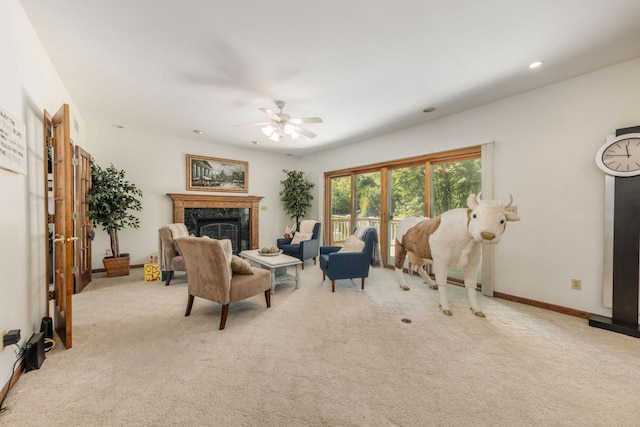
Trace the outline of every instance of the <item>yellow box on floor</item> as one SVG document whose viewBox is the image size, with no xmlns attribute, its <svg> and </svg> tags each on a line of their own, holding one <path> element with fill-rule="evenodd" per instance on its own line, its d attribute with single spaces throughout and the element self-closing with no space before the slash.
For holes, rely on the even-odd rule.
<svg viewBox="0 0 640 427">
<path fill-rule="evenodd" d="M 160 281 L 161 279 L 161 274 L 159 264 L 153 263 L 147 263 L 145 264 L 144 265 L 144 280 L 147 281 Z"/>
</svg>

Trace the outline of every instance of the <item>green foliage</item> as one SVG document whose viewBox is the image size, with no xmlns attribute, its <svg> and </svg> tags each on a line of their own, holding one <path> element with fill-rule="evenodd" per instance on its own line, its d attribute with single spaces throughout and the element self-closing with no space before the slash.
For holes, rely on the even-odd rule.
<svg viewBox="0 0 640 427">
<path fill-rule="evenodd" d="M 433 165 L 433 180 L 434 194 L 433 211 L 432 215 L 436 216 L 448 210 L 460 207 L 466 207 L 466 203 L 467 197 L 471 194 L 477 194 L 481 189 L 481 159 L 474 159 L 457 162 L 452 162 Z"/>
<path fill-rule="evenodd" d="M 142 192 L 136 186 L 125 179 L 125 171 L 116 169 L 112 164 L 104 169 L 92 161 L 92 185 L 87 195 L 87 200 L 89 207 L 88 215 L 94 227 L 100 225 L 110 236 L 112 253 L 114 257 L 120 256 L 118 237 L 117 232 L 125 228 L 139 228 L 139 219 L 128 211 L 141 211 L 142 207 L 141 202 L 136 196 L 142 197 Z"/>
<path fill-rule="evenodd" d="M 380 172 L 369 172 L 371 173 L 360 174 L 356 175 L 356 191 L 355 195 L 356 199 L 356 203 L 357 217 L 379 218 L 380 216 L 381 195 L 380 180 L 381 175 Z"/>
<path fill-rule="evenodd" d="M 466 200 L 469 194 L 478 193 L 481 188 L 481 159 L 472 159 L 461 161 L 435 164 L 432 168 L 432 211 L 426 215 L 436 216 L 450 209 L 466 206 Z M 390 211 L 395 218 L 403 218 L 414 215 L 425 215 L 424 208 L 425 197 L 430 197 L 425 192 L 425 169 L 424 165 L 390 169 L 390 198 L 391 202 Z M 355 175 L 355 205 L 358 217 L 380 217 L 380 181 L 378 172 Z M 336 177 L 331 180 L 331 205 L 333 218 L 351 214 L 351 176 Z"/>
<path fill-rule="evenodd" d="M 355 176 L 355 196 L 357 217 L 380 217 L 380 196 L 381 192 L 380 183 L 380 172 L 372 172 L 370 173 L 359 174 Z M 331 184 L 332 200 L 331 198 L 332 217 L 351 215 L 351 176 L 332 178 Z"/>
<path fill-rule="evenodd" d="M 333 178 L 331 179 L 331 207 L 332 217 L 350 215 L 351 211 L 351 179 L 350 176 Z"/>
<path fill-rule="evenodd" d="M 395 218 L 404 218 L 414 215 L 424 215 L 425 186 L 425 169 L 424 165 L 415 166 L 395 169 L 391 170 L 391 212 Z"/>
<path fill-rule="evenodd" d="M 308 181 L 304 176 L 304 172 L 300 171 L 289 171 L 282 169 L 287 176 L 285 180 L 281 181 L 283 188 L 279 193 L 285 211 L 291 218 L 295 218 L 295 222 L 299 222 L 300 217 L 304 217 L 311 206 L 311 200 L 313 200 L 310 190 L 314 188 L 315 184 Z"/>
</svg>

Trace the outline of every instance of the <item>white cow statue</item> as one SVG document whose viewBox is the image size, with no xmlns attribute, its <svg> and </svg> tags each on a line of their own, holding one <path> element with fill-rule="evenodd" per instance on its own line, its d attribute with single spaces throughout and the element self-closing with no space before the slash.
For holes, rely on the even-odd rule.
<svg viewBox="0 0 640 427">
<path fill-rule="evenodd" d="M 398 225 L 395 246 L 395 272 L 401 288 L 405 290 L 410 289 L 404 281 L 403 268 L 406 256 L 409 256 L 409 273 L 417 271 L 423 280 L 431 287 L 439 290 L 439 305 L 445 315 L 452 315 L 449 305 L 447 293 L 447 271 L 449 267 L 460 268 L 464 273 L 464 283 L 468 293 L 472 312 L 479 317 L 485 316 L 479 307 L 476 294 L 477 272 L 481 257 L 481 243 L 494 244 L 499 242 L 508 222 L 516 222 L 520 220 L 519 216 L 505 210 L 512 204 L 513 198 L 509 194 L 509 203 L 504 203 L 499 201 L 481 200 L 482 193 L 472 194 L 467 198 L 468 209 L 462 208 L 450 210 L 435 218 L 421 217 L 410 217 L 402 220 Z M 434 268 L 436 283 L 434 283 L 423 268 L 427 262 L 431 262 Z"/>
</svg>

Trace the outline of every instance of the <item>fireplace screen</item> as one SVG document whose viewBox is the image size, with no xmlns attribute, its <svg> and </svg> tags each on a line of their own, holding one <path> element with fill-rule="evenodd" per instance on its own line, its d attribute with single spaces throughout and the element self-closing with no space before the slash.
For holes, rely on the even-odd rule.
<svg viewBox="0 0 640 427">
<path fill-rule="evenodd" d="M 214 239 L 230 239 L 232 243 L 233 253 L 236 254 L 239 252 L 240 244 L 240 218 L 217 218 L 215 219 L 199 219 L 197 228 L 199 236 L 207 236 Z"/>
</svg>

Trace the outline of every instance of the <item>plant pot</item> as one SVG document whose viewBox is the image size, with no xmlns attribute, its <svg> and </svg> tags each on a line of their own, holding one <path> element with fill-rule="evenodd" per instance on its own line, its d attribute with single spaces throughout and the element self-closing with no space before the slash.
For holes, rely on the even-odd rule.
<svg viewBox="0 0 640 427">
<path fill-rule="evenodd" d="M 106 270 L 108 277 L 113 277 L 120 276 L 129 275 L 130 271 L 130 258 L 129 254 L 121 254 L 120 257 L 107 257 L 103 258 L 103 264 Z"/>
</svg>

